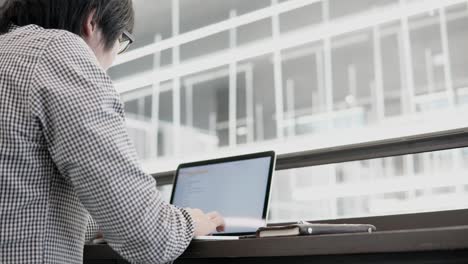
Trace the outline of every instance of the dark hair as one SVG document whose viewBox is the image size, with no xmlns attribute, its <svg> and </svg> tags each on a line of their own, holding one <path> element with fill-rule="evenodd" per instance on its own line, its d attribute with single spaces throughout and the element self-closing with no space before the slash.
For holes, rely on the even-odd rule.
<svg viewBox="0 0 468 264">
<path fill-rule="evenodd" d="M 94 20 L 102 31 L 106 48 L 111 48 L 115 42 L 120 36 L 124 30 L 132 32 L 134 25 L 134 12 L 132 4 L 132 0 L 6 0 L 5 4 L 0 9 L 0 34 L 6 33 L 11 24 L 22 26 L 33 24 L 49 29 L 60 29 L 69 31 L 78 35 L 83 36 L 83 25 L 88 16 L 95 10 Z"/>
</svg>

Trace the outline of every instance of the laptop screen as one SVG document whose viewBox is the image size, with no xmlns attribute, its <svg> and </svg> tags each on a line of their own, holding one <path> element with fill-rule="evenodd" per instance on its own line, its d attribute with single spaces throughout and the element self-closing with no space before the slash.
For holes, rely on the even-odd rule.
<svg viewBox="0 0 468 264">
<path fill-rule="evenodd" d="M 224 218 L 226 222 L 225 232 L 218 234 L 229 234 L 250 233 L 255 232 L 257 228 L 265 225 L 266 212 L 268 200 L 274 157 L 274 153 L 264 153 L 263 156 L 241 156 L 222 160 L 208 161 L 203 163 L 184 164 L 179 167 L 173 192 L 171 202 L 178 207 L 187 208 L 198 208 L 202 210 L 206 213 L 213 211 L 219 212 Z"/>
</svg>

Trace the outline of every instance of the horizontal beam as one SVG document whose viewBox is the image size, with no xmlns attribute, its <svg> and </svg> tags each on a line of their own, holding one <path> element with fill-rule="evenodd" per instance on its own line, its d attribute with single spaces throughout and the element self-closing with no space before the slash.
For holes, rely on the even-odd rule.
<svg viewBox="0 0 468 264">
<path fill-rule="evenodd" d="M 276 170 L 282 170 L 312 166 L 320 165 L 381 158 L 429 152 L 466 147 L 468 147 L 468 128 L 438 132 L 407 137 L 391 139 L 368 143 L 364 143 L 333 148 L 316 150 L 279 155 Z"/>
</svg>

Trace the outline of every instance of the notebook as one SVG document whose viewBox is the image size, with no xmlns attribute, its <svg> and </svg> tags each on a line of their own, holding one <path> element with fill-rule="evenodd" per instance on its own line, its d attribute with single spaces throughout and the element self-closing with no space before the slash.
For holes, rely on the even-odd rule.
<svg viewBox="0 0 468 264">
<path fill-rule="evenodd" d="M 333 234 L 356 233 L 371 233 L 375 231 L 376 227 L 372 225 L 368 224 L 338 224 L 316 223 L 311 223 L 303 221 L 303 222 L 297 224 L 293 224 L 280 226 L 276 226 L 262 227 L 258 229 L 256 233 L 256 237 L 261 238 L 269 237 L 292 236 L 314 235 Z"/>
<path fill-rule="evenodd" d="M 210 237 L 203 237 L 195 238 L 208 240 L 221 239 L 236 239 L 237 236 L 254 234 L 257 229 L 266 225 L 271 183 L 275 164 L 275 155 L 272 151 L 239 156 L 182 164 L 178 167 L 174 181 L 173 190 L 171 196 L 171 204 L 183 208 L 198 208 L 206 213 L 216 211 L 224 217 L 226 224 L 225 231 L 213 233 Z M 211 236 L 222 236 L 216 238 Z"/>
</svg>

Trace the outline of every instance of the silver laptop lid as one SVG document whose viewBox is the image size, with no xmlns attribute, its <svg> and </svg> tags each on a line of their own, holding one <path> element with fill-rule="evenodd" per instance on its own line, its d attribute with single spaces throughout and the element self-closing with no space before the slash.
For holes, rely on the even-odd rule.
<svg viewBox="0 0 468 264">
<path fill-rule="evenodd" d="M 235 235 L 250 234 L 256 231 L 260 226 L 265 226 L 266 222 L 272 177 L 275 161 L 275 153 L 271 151 L 252 154 L 198 162 L 182 164 L 178 168 L 174 182 L 174 186 L 171 197 L 171 204 L 183 208 L 198 208 L 206 212 L 217 211 L 225 218 L 226 224 L 225 232 L 216 234 L 223 235 Z"/>
</svg>

